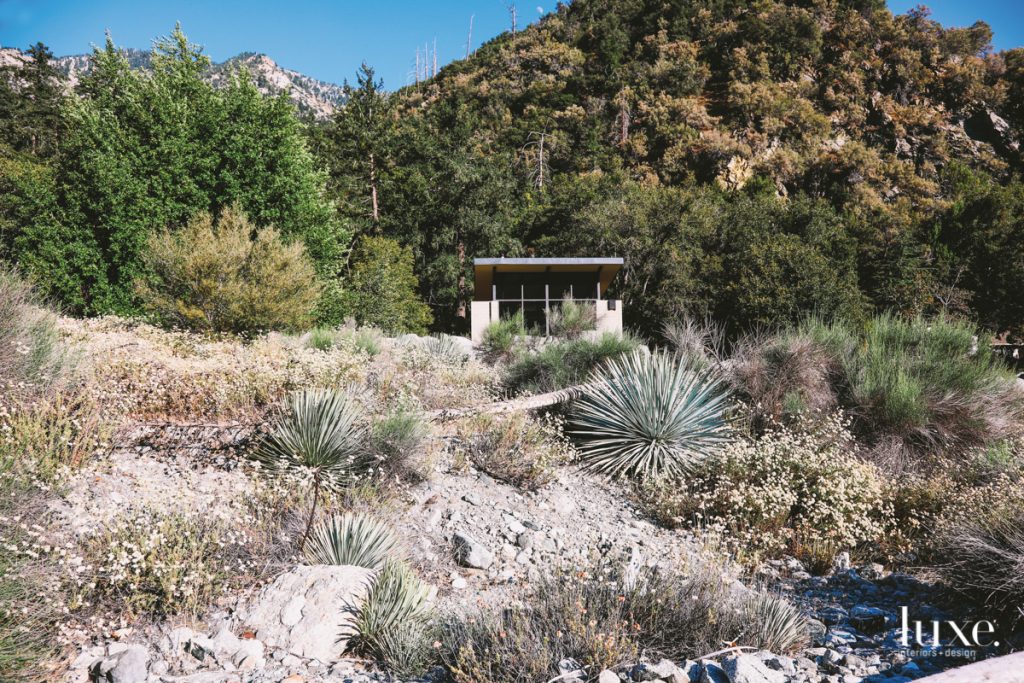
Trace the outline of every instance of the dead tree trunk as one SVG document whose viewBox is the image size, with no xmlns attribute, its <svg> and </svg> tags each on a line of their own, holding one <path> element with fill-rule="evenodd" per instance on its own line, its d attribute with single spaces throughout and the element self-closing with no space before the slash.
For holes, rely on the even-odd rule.
<svg viewBox="0 0 1024 683">
<path fill-rule="evenodd" d="M 375 158 L 372 152 L 369 156 L 369 171 L 371 195 L 372 217 L 375 227 L 379 229 L 379 216 L 378 197 L 377 182 L 375 162 Z"/>
<path fill-rule="evenodd" d="M 457 246 L 457 251 L 459 267 L 459 273 L 457 289 L 458 293 L 457 317 L 466 318 L 466 301 L 465 252 L 465 244 L 459 236 Z"/>
</svg>

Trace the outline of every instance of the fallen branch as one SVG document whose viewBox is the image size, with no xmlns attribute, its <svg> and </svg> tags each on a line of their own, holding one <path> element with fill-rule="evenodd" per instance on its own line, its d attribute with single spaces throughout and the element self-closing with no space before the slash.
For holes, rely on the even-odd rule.
<svg viewBox="0 0 1024 683">
<path fill-rule="evenodd" d="M 522 397 L 475 407 L 459 409 L 443 409 L 432 411 L 426 415 L 431 421 L 444 422 L 464 417 L 480 414 L 501 414 L 530 411 L 562 403 L 576 399 L 586 391 L 590 385 L 582 384 L 538 395 Z"/>
</svg>

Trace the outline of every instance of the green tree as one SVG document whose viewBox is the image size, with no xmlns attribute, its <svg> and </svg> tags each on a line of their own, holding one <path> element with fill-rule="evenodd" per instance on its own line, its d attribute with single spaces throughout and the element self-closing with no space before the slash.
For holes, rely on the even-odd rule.
<svg viewBox="0 0 1024 683">
<path fill-rule="evenodd" d="M 936 258 L 936 268 L 942 286 L 938 292 L 939 304 L 961 314 L 968 308 L 986 329 L 996 333 L 1010 332 L 1016 339 L 1024 338 L 1024 299 L 1019 288 L 1024 281 L 1024 182 L 1017 178 L 1005 186 L 999 186 L 982 174 L 958 164 L 949 169 L 946 174 L 951 193 L 955 199 L 950 207 L 937 221 L 933 242 Z"/>
<path fill-rule="evenodd" d="M 332 182 L 347 214 L 357 221 L 360 233 L 380 234 L 382 179 L 390 165 L 390 155 L 394 124 L 394 112 L 390 98 L 384 90 L 382 81 L 374 79 L 374 70 L 364 63 L 357 74 L 357 85 L 344 84 L 345 106 L 340 109 L 334 118 L 328 132 Z"/>
<path fill-rule="evenodd" d="M 326 176 L 315 167 L 292 106 L 285 99 L 261 97 L 246 75 L 238 73 L 229 88 L 219 92 L 202 79 L 209 61 L 178 27 L 169 37 L 156 41 L 152 57 L 152 74 L 133 70 L 109 37 L 103 47 L 94 51 L 92 72 L 79 84 L 79 96 L 68 104 L 69 134 L 54 165 L 54 192 L 59 210 L 52 219 L 21 225 L 11 240 L 15 256 L 70 309 L 84 313 L 139 312 L 134 282 L 147 275 L 144 254 L 150 235 L 165 228 L 178 228 L 203 211 L 215 214 L 237 202 L 259 228 L 274 224 L 287 239 L 303 241 L 326 291 L 319 310 L 322 319 L 338 319 L 338 282 L 350 236 L 325 193 Z"/>
<path fill-rule="evenodd" d="M 62 110 L 64 103 L 64 77 L 52 63 L 53 54 L 45 44 L 38 42 L 25 51 L 23 61 L 0 67 L 0 140 L 16 150 L 29 153 L 38 157 L 49 157 L 57 152 L 64 129 Z"/>
<path fill-rule="evenodd" d="M 353 249 L 350 268 L 344 291 L 345 311 L 360 324 L 376 326 L 390 333 L 410 332 L 424 334 L 432 322 L 432 317 L 428 306 L 417 296 L 418 280 L 413 271 L 413 255 L 410 247 L 403 247 L 393 240 L 381 237 L 364 236 L 358 239 Z"/>
</svg>

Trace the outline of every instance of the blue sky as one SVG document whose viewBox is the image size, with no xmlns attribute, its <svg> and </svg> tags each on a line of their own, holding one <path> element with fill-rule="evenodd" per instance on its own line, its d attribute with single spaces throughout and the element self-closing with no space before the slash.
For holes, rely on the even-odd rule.
<svg viewBox="0 0 1024 683">
<path fill-rule="evenodd" d="M 244 51 L 265 52 L 283 66 L 336 84 L 352 78 L 362 60 L 374 66 L 389 90 L 406 84 L 412 71 L 417 47 L 436 42 L 440 65 L 464 56 L 471 15 L 474 47 L 509 28 L 506 0 L 394 0 L 387 2 L 308 0 L 273 2 L 266 0 L 158 0 L 0 0 L 0 45 L 22 47 L 41 39 L 58 55 L 88 52 L 91 44 L 102 43 L 105 29 L 110 29 L 117 45 L 147 49 L 155 36 L 166 34 L 178 20 L 192 40 L 205 46 L 212 59 L 219 61 Z M 947 25 L 969 25 L 979 17 L 994 27 L 996 48 L 1024 46 L 1024 0 L 931 0 L 932 15 Z M 555 0 L 517 1 L 520 26 L 555 8 Z M 912 0 L 888 0 L 894 11 L 902 12 L 919 3 Z"/>
</svg>

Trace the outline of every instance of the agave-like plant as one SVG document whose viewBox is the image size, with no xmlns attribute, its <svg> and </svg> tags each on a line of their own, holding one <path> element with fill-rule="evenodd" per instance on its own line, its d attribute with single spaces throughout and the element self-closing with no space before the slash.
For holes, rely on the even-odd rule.
<svg viewBox="0 0 1024 683">
<path fill-rule="evenodd" d="M 387 655 L 391 638 L 398 628 L 412 623 L 425 624 L 431 617 L 430 588 L 418 578 L 411 568 L 400 560 L 388 559 L 373 580 L 362 604 L 355 612 L 355 625 L 359 647 L 369 653 L 379 657 Z"/>
<path fill-rule="evenodd" d="M 311 564 L 330 565 L 352 565 L 375 570 L 380 569 L 388 559 L 394 557 L 398 553 L 399 544 L 391 528 L 386 524 L 368 515 L 347 513 L 343 515 L 335 515 L 314 527 L 305 549 L 306 558 Z"/>
<path fill-rule="evenodd" d="M 726 417 L 730 399 L 727 387 L 711 368 L 699 368 L 686 356 L 676 356 L 660 351 L 650 355 L 639 350 L 629 355 L 611 359 L 594 373 L 582 397 L 576 402 L 571 421 L 571 433 L 578 438 L 582 464 L 586 469 L 613 476 L 627 475 L 642 478 L 683 475 L 712 454 L 729 439 L 730 430 Z"/>
<path fill-rule="evenodd" d="M 758 591 L 750 600 L 747 606 L 750 628 L 745 637 L 755 646 L 773 652 L 786 653 L 795 651 L 808 644 L 810 631 L 808 621 L 795 606 L 782 597 L 763 591 Z"/>
<path fill-rule="evenodd" d="M 453 336 L 438 333 L 433 335 L 424 341 L 423 348 L 434 357 L 443 363 L 452 364 L 460 364 L 465 362 L 468 358 L 467 353 L 458 345 Z"/>
<path fill-rule="evenodd" d="M 299 545 L 300 552 L 309 536 L 319 496 L 324 488 L 335 489 L 349 484 L 371 467 L 372 460 L 368 453 L 366 431 L 359 408 L 353 398 L 346 393 L 327 389 L 312 389 L 292 392 L 286 399 L 286 413 L 272 434 L 262 443 L 254 455 L 262 464 L 273 470 L 305 472 L 311 475 L 313 499 L 305 531 Z"/>
</svg>

